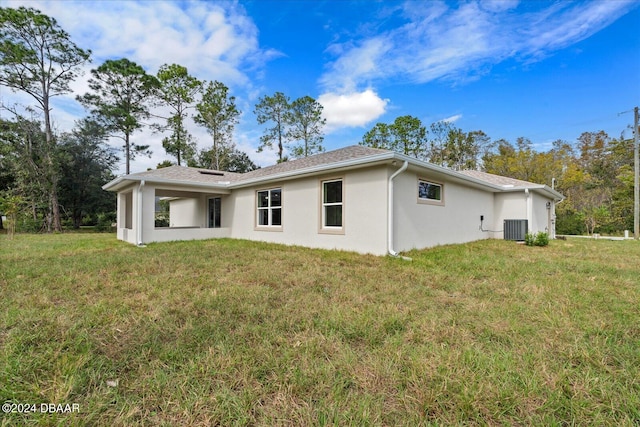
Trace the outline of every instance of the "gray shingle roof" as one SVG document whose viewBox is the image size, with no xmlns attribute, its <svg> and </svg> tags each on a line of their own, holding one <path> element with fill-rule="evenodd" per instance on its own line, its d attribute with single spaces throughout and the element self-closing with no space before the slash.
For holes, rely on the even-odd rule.
<svg viewBox="0 0 640 427">
<path fill-rule="evenodd" d="M 242 174 L 241 178 L 238 181 L 260 178 L 278 174 L 311 168 L 322 165 L 327 165 L 370 156 L 391 153 L 387 150 L 371 148 L 358 145 L 354 145 L 335 150 L 281 163 Z"/>
<path fill-rule="evenodd" d="M 158 179 L 176 181 L 183 181 L 214 184 L 216 183 L 232 181 L 243 174 L 222 171 L 218 171 L 180 166 L 172 166 L 128 175 L 129 178 L 149 179 Z"/>
<path fill-rule="evenodd" d="M 479 180 L 487 182 L 491 184 L 498 185 L 507 188 L 511 187 L 522 188 L 537 188 L 543 185 L 530 182 L 507 177 L 474 170 L 458 171 L 462 174 Z"/>
<path fill-rule="evenodd" d="M 285 173 L 299 171 L 323 165 L 329 165 L 359 158 L 391 153 L 390 151 L 355 145 L 335 150 L 285 162 L 245 173 L 236 173 L 194 168 L 179 166 L 174 166 L 128 175 L 128 179 L 155 179 L 216 184 L 227 183 L 239 183 L 250 180 L 258 179 Z"/>
</svg>

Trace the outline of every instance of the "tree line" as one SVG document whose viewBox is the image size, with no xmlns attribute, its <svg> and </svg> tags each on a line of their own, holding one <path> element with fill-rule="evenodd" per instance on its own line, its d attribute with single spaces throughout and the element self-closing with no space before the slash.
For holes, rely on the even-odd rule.
<svg viewBox="0 0 640 427">
<path fill-rule="evenodd" d="M 91 71 L 88 92 L 75 98 L 89 113 L 76 123 L 72 130 L 60 132 L 53 125 L 51 101 L 54 97 L 71 93 L 71 83 L 78 78 L 82 66 L 90 61 L 91 51 L 78 47 L 54 19 L 33 8 L 0 8 L 0 85 L 29 96 L 35 102 L 21 109 L 16 106 L 2 105 L 9 118 L 0 117 L 0 212 L 9 213 L 15 226 L 19 214 L 24 229 L 62 231 L 63 219 L 76 228 L 85 223 L 109 222 L 114 220 L 115 197 L 101 190 L 101 186 L 111 178 L 120 156 L 106 143 L 113 137 L 121 140 L 126 174 L 130 173 L 130 163 L 139 155 L 150 155 L 149 145 L 136 143 L 131 135 L 147 126 L 155 133 L 169 133 L 162 140 L 162 146 L 177 164 L 236 172 L 245 172 L 257 168 L 247 154 L 237 149 L 233 141 L 233 134 L 241 112 L 227 86 L 218 81 L 202 81 L 190 75 L 186 67 L 176 64 L 164 64 L 155 75 L 147 73 L 143 67 L 128 59 L 110 59 Z M 258 123 L 266 126 L 259 149 L 277 149 L 278 161 L 286 161 L 285 146 L 293 158 L 303 157 L 322 151 L 323 130 L 322 106 L 308 95 L 292 101 L 280 91 L 272 96 L 263 96 L 254 108 Z M 212 146 L 199 151 L 187 124 L 189 118 L 211 135 Z M 164 168 L 175 163 L 168 160 L 157 165 Z"/>
<path fill-rule="evenodd" d="M 392 123 L 377 123 L 362 137 L 361 145 L 392 150 L 438 165 L 455 170 L 471 169 L 547 185 L 562 193 L 567 198 L 556 207 L 556 230 L 558 234 L 621 233 L 625 230 L 633 230 L 633 191 L 634 187 L 633 140 L 622 136 L 615 138 L 603 131 L 583 132 L 574 142 L 555 140 L 548 151 L 539 151 L 534 148 L 531 140 L 521 136 L 514 142 L 501 139 L 493 141 L 481 130 L 466 132 L 449 122 L 442 121 L 431 124 L 428 129 L 418 118 L 410 116 L 400 116 Z"/>
<path fill-rule="evenodd" d="M 79 75 L 82 66 L 90 60 L 91 51 L 77 46 L 55 20 L 32 8 L 0 8 L 0 85 L 30 96 L 34 103 L 19 110 L 16 106 L 1 105 L 8 118 L 0 117 L 0 211 L 11 217 L 14 227 L 19 216 L 24 230 L 62 231 L 63 222 L 76 228 L 83 224 L 107 225 L 115 220 L 115 196 L 101 190 L 103 184 L 114 178 L 113 172 L 120 156 L 124 156 L 126 173 L 130 173 L 130 163 L 137 155 L 149 155 L 149 145 L 136 143 L 132 136 L 146 126 L 163 136 L 162 145 L 167 154 L 176 160 L 161 161 L 157 168 L 175 164 L 245 173 L 258 167 L 232 141 L 241 113 L 227 86 L 219 81 L 202 81 L 190 75 L 186 67 L 176 64 L 164 64 L 155 75 L 147 73 L 143 67 L 125 58 L 107 61 L 91 71 L 88 92 L 75 97 L 86 110 L 87 116 L 77 121 L 73 129 L 60 131 L 53 125 L 50 102 L 54 97 L 71 93 L 70 85 Z M 633 140 L 611 137 L 602 131 L 582 133 L 575 142 L 555 141 L 549 151 L 537 151 L 529 139 L 522 137 L 515 141 L 493 140 L 481 130 L 466 132 L 446 120 L 424 126 L 418 118 L 409 115 L 396 118 L 392 123 L 377 123 L 363 135 L 361 144 L 395 151 L 454 170 L 474 169 L 552 186 L 568 198 L 556 207 L 558 234 L 613 233 L 633 228 Z M 258 150 L 275 150 L 279 162 L 324 152 L 322 106 L 312 97 L 306 96 L 293 100 L 280 91 L 258 99 L 253 112 L 263 129 Z M 204 128 L 211 137 L 211 145 L 200 151 L 189 131 L 188 120 Z M 106 144 L 112 137 L 122 140 L 121 154 Z"/>
</svg>

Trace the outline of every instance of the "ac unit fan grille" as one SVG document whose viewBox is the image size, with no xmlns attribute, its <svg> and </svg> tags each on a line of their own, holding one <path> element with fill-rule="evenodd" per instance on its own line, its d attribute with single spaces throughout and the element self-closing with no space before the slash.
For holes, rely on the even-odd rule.
<svg viewBox="0 0 640 427">
<path fill-rule="evenodd" d="M 525 241 L 525 236 L 528 230 L 528 220 L 524 219 L 505 219 L 504 222 L 503 235 L 504 233 L 504 240 L 521 241 Z"/>
</svg>

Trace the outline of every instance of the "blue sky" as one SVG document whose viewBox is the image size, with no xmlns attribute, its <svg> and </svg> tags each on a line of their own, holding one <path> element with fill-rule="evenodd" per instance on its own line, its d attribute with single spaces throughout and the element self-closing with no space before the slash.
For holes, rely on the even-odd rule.
<svg viewBox="0 0 640 427">
<path fill-rule="evenodd" d="M 25 1 L 1 0 L 3 7 L 32 6 L 55 18 L 79 46 L 93 50 L 93 62 L 87 66 L 85 76 L 73 84 L 77 95 L 87 91 L 88 70 L 99 66 L 104 60 L 126 57 L 155 74 L 161 64 L 179 63 L 200 79 L 221 81 L 229 87 L 243 113 L 235 135 L 235 143 L 262 167 L 275 163 L 276 152 L 255 153 L 263 127 L 258 125 L 252 112 L 259 97 L 281 91 L 293 99 L 309 94 L 323 105 L 326 119 L 325 148 L 332 149 L 359 143 L 363 134 L 377 122 L 391 122 L 400 115 L 415 115 L 427 126 L 436 121 L 447 120 L 466 131 L 482 130 L 493 139 L 504 138 L 513 142 L 519 135 L 530 138 L 538 150 L 547 150 L 553 140 L 562 139 L 573 142 L 582 132 L 604 130 L 616 138 L 634 121 L 631 113 L 619 115 L 640 103 L 640 1 L 471 1 L 459 2 L 419 1 L 269 1 L 265 0 L 206 2 L 130 1 Z M 132 172 L 143 171 L 168 158 L 161 146 L 162 136 L 145 130 L 134 135 L 135 142 L 151 144 L 154 154 L 151 159 L 139 157 L 132 164 Z M 85 113 L 71 96 L 57 99 L 52 113 L 60 131 L 69 129 Z M 209 137 L 202 128 L 189 126 L 202 148 L 211 145 Z M 27 102 L 27 99 L 2 88 L 3 102 Z"/>
</svg>

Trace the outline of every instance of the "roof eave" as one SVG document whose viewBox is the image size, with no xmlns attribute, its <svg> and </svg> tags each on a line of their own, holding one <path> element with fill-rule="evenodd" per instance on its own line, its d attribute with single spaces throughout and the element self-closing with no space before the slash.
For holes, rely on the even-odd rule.
<svg viewBox="0 0 640 427">
<path fill-rule="evenodd" d="M 215 190 L 217 189 L 222 190 L 228 190 L 229 186 L 229 183 L 213 183 L 197 182 L 185 180 L 165 179 L 154 177 L 147 178 L 138 176 L 129 176 L 125 175 L 117 178 L 106 184 L 102 188 L 103 190 L 110 191 L 118 191 L 132 183 L 144 181 L 147 183 L 162 184 L 193 187 L 200 188 L 205 188 Z"/>
<path fill-rule="evenodd" d="M 395 153 L 395 157 L 399 160 L 404 161 L 408 161 L 410 165 L 412 165 L 423 168 L 452 177 L 460 181 L 474 184 L 478 186 L 490 189 L 494 191 L 501 191 L 504 189 L 499 185 L 498 185 L 473 177 L 460 173 L 456 171 L 411 157 L 403 154 Z"/>
</svg>

